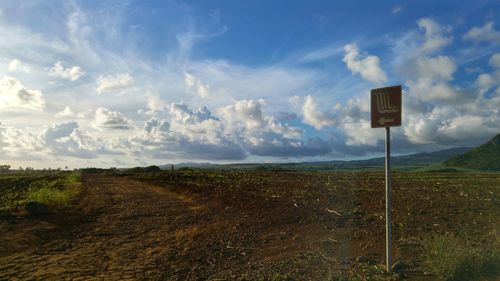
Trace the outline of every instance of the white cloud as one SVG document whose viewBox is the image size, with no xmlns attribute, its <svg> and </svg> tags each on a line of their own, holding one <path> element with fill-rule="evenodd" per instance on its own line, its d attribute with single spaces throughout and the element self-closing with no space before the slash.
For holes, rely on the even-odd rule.
<svg viewBox="0 0 500 281">
<path fill-rule="evenodd" d="M 318 108 L 317 103 L 311 95 L 305 96 L 303 107 L 302 105 L 303 121 L 304 123 L 310 125 L 319 130 L 325 127 L 331 126 L 336 124 L 336 119 L 328 113 L 321 112 Z"/>
<path fill-rule="evenodd" d="M 17 59 L 14 59 L 9 62 L 8 67 L 9 71 L 19 71 L 28 73 L 30 70 L 29 66 L 21 61 Z"/>
<path fill-rule="evenodd" d="M 299 62 L 303 63 L 307 63 L 327 59 L 343 52 L 343 48 L 335 46 L 329 46 L 316 50 L 315 50 L 306 54 L 299 59 Z"/>
<path fill-rule="evenodd" d="M 53 67 L 49 70 L 49 75 L 52 76 L 61 78 L 72 81 L 75 81 L 79 79 L 85 74 L 79 66 L 74 66 L 66 68 L 65 69 L 61 62 L 56 62 Z"/>
<path fill-rule="evenodd" d="M 417 97 L 428 102 L 433 101 L 449 101 L 454 100 L 459 98 L 458 94 L 451 85 L 445 82 L 440 81 L 436 82 L 429 78 L 422 78 L 415 81 L 407 81 L 407 84 L 410 89 L 410 92 Z"/>
<path fill-rule="evenodd" d="M 111 154 L 118 155 L 124 153 L 116 149 L 118 146 L 113 139 L 103 140 L 86 131 L 82 130 L 77 122 L 73 121 L 72 122 L 55 124 L 44 130 L 40 136 L 43 143 L 44 148 L 48 150 L 48 153 L 59 157 L 66 156 L 86 159 L 93 158 L 97 158 L 102 155 L 107 154 Z"/>
<path fill-rule="evenodd" d="M 497 43 L 500 42 L 500 32 L 495 30 L 493 21 L 491 21 L 486 23 L 481 27 L 474 27 L 472 28 L 463 35 L 463 39 L 472 41 L 476 43 L 485 42 L 493 42 Z"/>
<path fill-rule="evenodd" d="M 343 60 L 346 64 L 348 69 L 353 73 L 360 74 L 364 79 L 374 83 L 381 83 L 387 81 L 387 77 L 384 71 L 380 67 L 380 59 L 376 56 L 370 55 L 360 58 L 358 47 L 354 44 L 349 44 L 344 46 L 345 55 Z"/>
<path fill-rule="evenodd" d="M 29 131 L 27 132 L 19 129 L 12 126 L 8 126 L 0 122 L 0 151 L 3 157 L 6 157 L 14 159 L 21 158 L 36 158 L 40 156 L 40 152 L 44 150 L 44 145 L 42 141 L 34 134 Z"/>
<path fill-rule="evenodd" d="M 456 66 L 453 60 L 446 56 L 437 56 L 439 57 L 430 58 L 422 57 L 417 59 L 415 68 L 417 72 L 416 75 L 420 78 L 429 78 L 435 80 L 453 80 L 453 75 L 456 70 Z"/>
<path fill-rule="evenodd" d="M 431 57 L 423 56 L 408 62 L 402 72 L 408 79 L 406 83 L 410 89 L 410 93 L 415 97 L 426 102 L 435 101 L 447 101 L 464 99 L 459 95 L 460 91 L 450 84 L 449 81 L 453 80 L 453 76 L 456 70 L 456 66 L 453 60 L 446 56 Z"/>
<path fill-rule="evenodd" d="M 497 66 L 497 63 L 500 63 L 500 54 L 497 53 L 492 56 L 489 62 L 492 67 L 497 68 L 491 73 L 483 73 L 479 75 L 476 81 L 476 84 L 479 89 L 479 92 L 483 98 L 485 93 L 491 89 L 496 87 L 496 92 L 497 96 L 500 96 L 500 66 Z M 491 97 L 497 100 L 497 97 Z"/>
<path fill-rule="evenodd" d="M 123 73 L 119 74 L 106 76 L 100 76 L 98 79 L 98 85 L 97 90 L 99 93 L 115 91 L 121 90 L 125 89 L 134 84 L 134 80 L 132 76 L 128 73 Z"/>
<path fill-rule="evenodd" d="M 266 103 L 262 100 L 240 100 L 229 106 L 224 107 L 218 110 L 219 115 L 226 127 L 224 133 L 237 137 L 241 146 L 246 148 L 252 155 L 267 156 L 296 157 L 320 155 L 329 153 L 332 149 L 330 144 L 324 141 L 320 138 L 309 138 L 306 140 L 300 140 L 304 135 L 304 131 L 300 128 L 295 127 L 280 122 L 273 117 L 264 115 L 263 108 Z"/>
<path fill-rule="evenodd" d="M 184 80 L 187 94 L 188 93 L 193 93 L 198 96 L 202 98 L 206 98 L 208 97 L 210 92 L 210 88 L 208 84 L 203 84 L 201 80 L 190 74 L 186 72 L 184 75 Z"/>
<path fill-rule="evenodd" d="M 496 53 L 492 55 L 489 62 L 490 65 L 496 68 L 500 68 L 500 53 Z"/>
<path fill-rule="evenodd" d="M 245 158 L 246 156 L 243 150 L 235 141 L 232 136 L 227 136 L 223 133 L 224 126 L 205 106 L 193 112 L 185 103 L 173 103 L 167 106 L 170 121 L 154 118 L 146 122 L 143 130 L 129 140 L 134 147 L 138 147 L 138 152 L 143 153 L 154 158 L 190 158 L 220 160 L 237 160 Z"/>
<path fill-rule="evenodd" d="M 347 120 L 342 122 L 341 125 L 343 131 L 347 138 L 346 144 L 350 146 L 361 146 L 365 145 L 370 146 L 376 146 L 383 137 L 381 131 L 381 130 L 372 129 L 369 120 L 365 119 L 360 120 L 352 121 Z"/>
<path fill-rule="evenodd" d="M 17 79 L 10 77 L 4 76 L 0 81 L 0 107 L 18 107 L 31 109 L 36 110 L 43 110 L 45 106 L 45 101 L 42 92 L 39 90 L 34 90 L 25 88 Z"/>
<path fill-rule="evenodd" d="M 93 125 L 98 129 L 103 130 L 111 129 L 112 130 L 126 130 L 131 128 L 131 121 L 121 113 L 117 111 L 113 111 L 103 107 L 99 107 L 95 113 L 95 117 Z"/>
<path fill-rule="evenodd" d="M 218 113 L 228 122 L 231 124 L 242 124 L 245 128 L 250 130 L 257 129 L 261 129 L 267 124 L 263 117 L 262 108 L 265 104 L 264 100 L 260 100 L 241 100 L 236 102 L 232 105 L 219 109 Z"/>
<path fill-rule="evenodd" d="M 411 142 L 418 144 L 436 144 L 447 145 L 452 143 L 456 146 L 463 145 L 470 145 L 479 141 L 483 141 L 500 131 L 500 116 L 498 111 L 490 111 L 487 106 L 481 108 L 477 110 L 469 110 L 463 107 L 445 106 L 436 106 L 431 112 L 422 114 L 415 114 L 407 117 L 404 128 L 405 134 Z"/>
<path fill-rule="evenodd" d="M 57 112 L 54 116 L 57 118 L 72 118 L 76 117 L 76 115 L 74 111 L 69 107 L 71 106 L 66 106 L 63 111 Z"/>
<path fill-rule="evenodd" d="M 424 40 L 419 49 L 418 50 L 418 54 L 430 54 L 440 50 L 451 43 L 453 39 L 451 36 L 447 36 L 445 35 L 451 31 L 450 27 L 440 25 L 432 19 L 428 18 L 421 18 L 417 23 L 420 29 L 424 30 Z"/>
<path fill-rule="evenodd" d="M 142 109 L 138 110 L 139 114 L 154 115 L 163 111 L 168 107 L 165 103 L 159 96 L 151 94 L 148 94 L 147 99 L 147 110 Z"/>
<path fill-rule="evenodd" d="M 481 73 L 478 77 L 476 81 L 476 85 L 482 98 L 484 98 L 484 94 L 492 88 L 496 87 L 496 94 L 498 95 L 491 98 L 495 100 L 499 100 L 500 94 L 500 53 L 495 53 L 490 57 L 489 63 L 495 70 L 491 73 Z"/>
<path fill-rule="evenodd" d="M 441 55 L 434 55 L 452 42 L 452 37 L 447 34 L 451 31 L 450 27 L 441 25 L 429 18 L 423 18 L 416 21 L 420 31 L 412 31 L 408 33 L 401 39 L 396 41 L 395 51 L 397 55 L 396 60 L 397 69 L 402 78 L 406 79 L 406 85 L 409 89 L 409 101 L 413 102 L 410 106 L 413 111 L 423 110 L 427 111 L 433 107 L 432 103 L 438 102 L 457 103 L 463 103 L 471 98 L 460 88 L 451 84 L 457 69 L 457 65 L 452 57 Z"/>
<path fill-rule="evenodd" d="M 392 14 L 399 14 L 403 9 L 403 7 L 399 5 L 397 5 L 393 7 L 391 11 Z"/>
</svg>

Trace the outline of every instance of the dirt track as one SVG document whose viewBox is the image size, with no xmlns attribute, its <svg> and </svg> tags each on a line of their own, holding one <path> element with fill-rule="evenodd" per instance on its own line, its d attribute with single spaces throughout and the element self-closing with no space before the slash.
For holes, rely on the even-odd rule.
<svg viewBox="0 0 500 281">
<path fill-rule="evenodd" d="M 318 226 L 303 226 L 292 220 L 284 223 L 298 225 L 294 229 L 284 228 L 265 217 L 273 217 L 269 212 L 272 203 L 265 202 L 267 210 L 244 200 L 233 206 L 231 202 L 216 202 L 172 191 L 167 188 L 125 178 L 92 175 L 85 178 L 83 191 L 79 199 L 67 209 L 41 217 L 14 217 L 0 220 L 0 243 L 2 252 L 0 256 L 0 280 L 235 280 L 255 280 L 255 276 L 267 276 L 275 269 L 269 266 L 299 252 L 311 252 L 314 243 L 304 242 L 317 240 L 309 238 L 327 233 Z M 315 274 L 323 275 L 321 268 L 329 258 L 325 257 Z"/>
<path fill-rule="evenodd" d="M 192 228 L 193 222 L 203 218 L 202 210 L 203 206 L 197 204 L 196 200 L 148 184 L 116 177 L 89 177 L 80 200 L 76 202 L 73 213 L 64 215 L 53 214 L 43 218 L 2 221 L 0 239 L 3 250 L 0 256 L 0 280 L 30 279 L 47 280 L 81 279 L 87 280 L 164 279 L 170 270 L 174 277 L 178 265 L 170 263 L 158 268 L 158 262 L 175 250 L 176 241 L 196 230 Z"/>
</svg>

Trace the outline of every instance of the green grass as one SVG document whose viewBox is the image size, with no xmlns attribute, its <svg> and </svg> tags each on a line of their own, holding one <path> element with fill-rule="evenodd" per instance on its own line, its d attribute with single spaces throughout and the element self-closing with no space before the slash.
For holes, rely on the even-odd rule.
<svg viewBox="0 0 500 281">
<path fill-rule="evenodd" d="M 63 177 L 55 180 L 49 181 L 45 180 L 32 183 L 27 192 L 25 200 L 26 202 L 33 201 L 39 202 L 45 204 L 49 207 L 56 207 L 64 205 L 74 198 L 79 194 L 80 188 L 79 181 L 80 183 L 80 175 L 77 173 L 71 173 Z"/>
<path fill-rule="evenodd" d="M 495 237 L 485 242 L 476 242 L 474 243 L 467 239 L 460 238 L 451 234 L 443 234 L 433 236 L 424 242 L 424 249 L 427 260 L 433 272 L 439 280 L 453 281 L 492 280 L 497 280 L 500 275 L 500 252 L 498 242 Z"/>
<path fill-rule="evenodd" d="M 0 184 L 3 185 L 0 189 L 1 200 L 0 201 L 0 211 L 8 211 L 13 209 L 28 202 L 33 201 L 39 202 L 45 204 L 50 208 L 60 207 L 63 206 L 76 197 L 80 191 L 80 173 L 76 172 L 67 173 L 68 172 L 64 172 L 54 175 L 39 174 L 35 175 L 31 174 L 16 174 L 15 176 L 3 177 L 1 179 Z"/>
</svg>

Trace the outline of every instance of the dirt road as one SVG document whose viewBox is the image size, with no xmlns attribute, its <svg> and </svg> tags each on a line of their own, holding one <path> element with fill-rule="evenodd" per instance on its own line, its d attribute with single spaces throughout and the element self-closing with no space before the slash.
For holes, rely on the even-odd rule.
<svg viewBox="0 0 500 281">
<path fill-rule="evenodd" d="M 272 198 L 264 200 L 240 193 L 213 197 L 195 192 L 179 192 L 179 187 L 158 186 L 122 177 L 89 175 L 84 178 L 83 190 L 78 200 L 63 210 L 40 217 L 14 216 L 0 219 L 0 280 L 253 280 L 257 278 L 281 280 L 287 280 L 287 276 L 275 273 L 293 271 L 312 280 L 331 280 L 333 265 L 343 266 L 338 257 L 349 257 L 347 234 L 341 229 L 333 240 L 333 228 L 339 223 L 337 215 L 329 215 L 331 228 L 326 227 L 324 219 L 319 223 L 310 220 L 311 215 L 291 202 L 285 203 Z"/>
<path fill-rule="evenodd" d="M 118 177 L 94 177 L 86 177 L 85 187 L 80 199 L 64 215 L 53 214 L 40 218 L 13 218 L 0 221 L 0 243 L 1 247 L 0 260 L 0 280 L 91 280 L 182 279 L 189 276 L 188 265 L 179 265 L 174 262 L 166 262 L 169 256 L 177 255 L 179 246 L 189 246 L 188 243 L 177 243 L 198 230 L 193 225 L 204 219 L 203 207 L 194 199 L 147 184 Z"/>
</svg>

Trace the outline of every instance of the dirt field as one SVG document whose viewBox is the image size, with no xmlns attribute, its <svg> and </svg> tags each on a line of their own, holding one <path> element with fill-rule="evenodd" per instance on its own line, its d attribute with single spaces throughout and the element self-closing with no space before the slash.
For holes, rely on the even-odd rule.
<svg viewBox="0 0 500 281">
<path fill-rule="evenodd" d="M 84 189 L 78 199 L 65 209 L 39 217 L 29 217 L 16 214 L 3 214 L 0 218 L 0 280 L 389 280 L 394 279 L 417 280 L 435 280 L 422 256 L 421 242 L 431 234 L 450 232 L 482 239 L 498 239 L 500 204 L 500 174 L 394 174 L 394 259 L 402 264 L 393 277 L 383 274 L 385 237 L 383 173 L 341 173 L 216 172 L 178 172 L 173 180 L 168 173 L 144 174 L 122 176 L 84 175 Z"/>
</svg>

